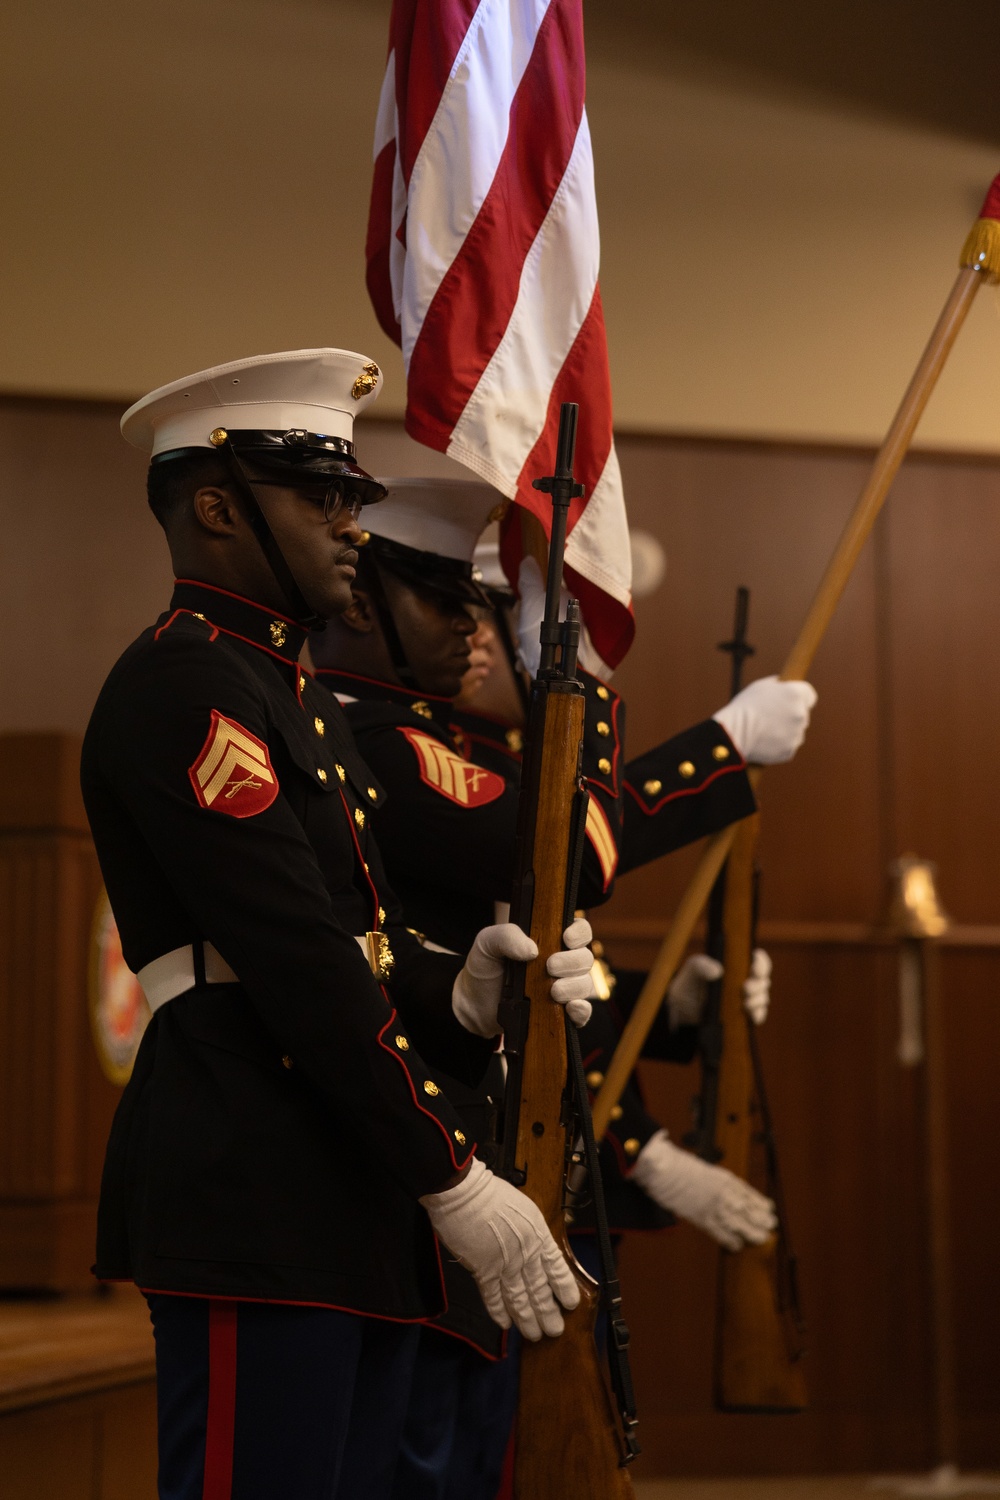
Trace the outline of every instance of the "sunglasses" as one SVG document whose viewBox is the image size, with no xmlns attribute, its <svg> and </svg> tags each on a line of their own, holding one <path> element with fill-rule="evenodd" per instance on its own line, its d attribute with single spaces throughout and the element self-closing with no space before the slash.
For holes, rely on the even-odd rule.
<svg viewBox="0 0 1000 1500">
<path fill-rule="evenodd" d="M 343 479 L 335 478 L 324 486 L 314 485 L 306 487 L 289 484 L 288 478 L 277 478 L 254 478 L 252 484 L 294 489 L 299 497 L 323 512 L 324 522 L 328 524 L 339 518 L 346 511 L 355 523 L 359 520 L 364 502 L 358 491 L 350 490 Z"/>
</svg>

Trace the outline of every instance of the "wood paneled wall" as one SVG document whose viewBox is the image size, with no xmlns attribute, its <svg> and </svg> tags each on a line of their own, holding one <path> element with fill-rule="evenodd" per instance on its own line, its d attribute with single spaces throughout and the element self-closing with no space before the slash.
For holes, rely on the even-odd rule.
<svg viewBox="0 0 1000 1500">
<path fill-rule="evenodd" d="M 1000 803 L 991 783 L 1000 726 L 994 667 L 1000 551 L 1000 460 L 921 456 L 909 460 L 814 667 L 820 699 L 806 748 L 791 766 L 768 772 L 763 795 L 763 930 L 775 959 L 773 1015 L 762 1033 L 801 1269 L 808 1326 L 811 1411 L 798 1418 L 719 1417 L 710 1408 L 715 1251 L 690 1228 L 628 1240 L 622 1253 L 627 1310 L 633 1329 L 646 1475 L 898 1467 L 929 1462 L 930 1367 L 920 1073 L 898 1066 L 896 954 L 871 934 L 883 911 L 887 860 L 908 849 L 938 862 L 941 894 L 964 939 L 942 954 L 951 1131 L 952 1202 L 963 1462 L 1000 1463 L 1000 1302 L 997 1298 L 1000 1187 L 992 1115 L 1000 1037 L 997 856 Z M 617 679 L 629 703 L 629 744 L 634 754 L 715 710 L 724 699 L 728 668 L 713 646 L 729 634 L 736 585 L 752 587 L 753 672 L 777 671 L 868 466 L 863 452 L 622 436 L 619 447 L 633 523 L 658 535 L 670 557 L 665 585 L 637 606 L 638 642 Z M 162 542 L 142 503 L 142 465 L 117 436 L 117 408 L 41 402 L 0 403 L 0 504 L 6 544 L 0 557 L 0 728 L 81 730 L 104 673 L 131 638 L 164 606 L 169 574 Z M 628 877 L 599 919 L 615 957 L 645 963 L 693 862 L 684 854 Z M 696 1071 L 645 1065 L 650 1100 L 676 1136 L 685 1130 Z M 419 472 L 396 424 L 371 422 L 365 429 L 363 460 L 376 471 Z"/>
<path fill-rule="evenodd" d="M 988 1144 L 1000 1046 L 1000 883 L 996 878 L 999 801 L 990 783 L 1000 728 L 1000 700 L 992 683 L 1000 554 L 1000 465 L 921 455 L 909 461 L 814 667 L 819 702 L 805 748 L 793 764 L 767 773 L 762 799 L 763 933 L 775 960 L 773 1010 L 762 1037 L 805 1301 L 811 1410 L 793 1418 L 725 1417 L 710 1409 L 716 1254 L 691 1228 L 627 1240 L 622 1257 L 626 1310 L 633 1328 L 646 1472 L 729 1473 L 914 1467 L 931 1462 L 931 1367 L 922 1073 L 898 1064 L 898 954 L 872 933 L 884 915 L 887 861 L 908 849 L 938 862 L 941 898 L 959 927 L 941 956 L 949 1101 L 961 1457 L 969 1465 L 1000 1461 L 1000 1309 L 994 1292 L 1000 1251 L 1000 1170 Z M 631 439 L 621 445 L 632 522 L 654 532 L 667 548 L 670 566 L 660 593 L 638 604 L 638 643 L 616 679 L 629 704 L 628 739 L 633 754 L 714 710 L 725 698 L 728 664 L 712 647 L 729 634 L 736 585 L 751 587 L 752 675 L 777 671 L 868 466 L 865 454 L 753 445 Z M 684 854 L 628 876 L 597 920 L 614 957 L 635 964 L 647 962 L 694 858 Z M 644 1064 L 649 1101 L 677 1139 L 687 1127 L 697 1071 Z"/>
</svg>

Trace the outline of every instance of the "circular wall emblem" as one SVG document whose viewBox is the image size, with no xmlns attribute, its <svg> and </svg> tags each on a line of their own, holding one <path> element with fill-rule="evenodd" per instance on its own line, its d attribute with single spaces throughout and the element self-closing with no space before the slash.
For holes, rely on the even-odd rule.
<svg viewBox="0 0 1000 1500">
<path fill-rule="evenodd" d="M 90 967 L 89 1004 L 91 1027 L 98 1058 L 105 1075 L 116 1084 L 122 1086 L 129 1080 L 137 1050 L 151 1013 L 139 982 L 124 961 L 119 934 L 106 892 L 102 889 L 96 907 L 92 931 Z"/>
</svg>

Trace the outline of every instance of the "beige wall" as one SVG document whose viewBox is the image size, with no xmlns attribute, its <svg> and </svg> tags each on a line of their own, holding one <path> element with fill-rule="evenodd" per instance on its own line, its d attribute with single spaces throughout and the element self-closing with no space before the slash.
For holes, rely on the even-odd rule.
<svg viewBox="0 0 1000 1500">
<path fill-rule="evenodd" d="M 0 248 L 0 390 L 125 398 L 201 365 L 262 350 L 332 342 L 362 349 L 384 362 L 390 377 L 383 410 L 400 412 L 404 387 L 399 357 L 376 327 L 362 283 L 373 121 L 386 41 L 386 0 L 145 0 L 137 7 L 118 0 L 40 0 L 8 10 L 0 87 L 7 147 L 0 160 L 4 228 Z M 995 150 L 743 81 L 723 81 L 677 56 L 625 63 L 595 26 L 589 61 L 589 106 L 596 149 L 603 243 L 603 280 L 619 427 L 869 441 L 881 434 L 950 284 L 963 235 L 1000 157 Z M 922 428 L 925 444 L 994 450 L 1000 445 L 1000 315 L 995 291 L 981 297 Z"/>
</svg>

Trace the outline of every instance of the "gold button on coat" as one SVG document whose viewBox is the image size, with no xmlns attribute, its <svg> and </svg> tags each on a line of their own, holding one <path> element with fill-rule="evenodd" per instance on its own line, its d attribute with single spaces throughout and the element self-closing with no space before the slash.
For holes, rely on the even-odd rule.
<svg viewBox="0 0 1000 1500">
<path fill-rule="evenodd" d="M 513 753 L 517 754 L 521 752 L 523 748 L 523 735 L 521 730 L 517 728 L 509 728 L 505 734 L 505 742 L 509 750 Z"/>
<path fill-rule="evenodd" d="M 460 1145 L 465 1146 L 467 1142 L 467 1139 L 464 1133 L 460 1130 L 455 1130 L 454 1135 L 456 1140 Z"/>
<path fill-rule="evenodd" d="M 325 735 L 325 724 L 322 718 L 317 715 L 314 719 L 314 727 L 317 734 L 321 737 Z"/>
<path fill-rule="evenodd" d="M 361 808 L 356 808 L 354 812 L 354 819 L 359 829 L 365 827 L 365 814 Z"/>
<path fill-rule="evenodd" d="M 597 697 L 605 701 L 609 700 L 610 694 L 608 688 L 602 684 L 596 688 Z"/>
<path fill-rule="evenodd" d="M 290 1071 L 294 1065 L 293 1060 L 290 1055 L 284 1055 L 282 1058 L 282 1066 Z"/>
<path fill-rule="evenodd" d="M 634 1156 L 638 1154 L 641 1148 L 641 1142 L 636 1138 L 629 1138 L 623 1144 L 623 1148 L 626 1154 L 630 1156 Z"/>
<path fill-rule="evenodd" d="M 603 774 L 610 774 L 611 768 L 611 761 L 605 757 L 601 757 L 598 762 L 598 769 Z"/>
<path fill-rule="evenodd" d="M 611 731 L 608 723 L 604 721 L 599 721 L 596 725 L 596 729 L 598 734 L 605 737 L 609 736 Z"/>
<path fill-rule="evenodd" d="M 662 782 L 658 779 L 650 779 L 645 782 L 643 789 L 646 795 L 650 797 L 655 797 L 662 791 Z"/>
<path fill-rule="evenodd" d="M 680 763 L 678 767 L 678 772 L 682 778 L 689 779 L 694 776 L 696 768 L 691 761 L 687 760 Z"/>
<path fill-rule="evenodd" d="M 298 684 L 300 692 L 303 691 L 306 685 L 306 680 L 304 675 L 300 675 Z"/>
<path fill-rule="evenodd" d="M 411 711 L 422 717 L 429 719 L 432 718 L 432 711 L 426 701 L 422 700 L 418 700 L 411 703 L 410 707 Z"/>
<path fill-rule="evenodd" d="M 431 1080 L 425 1080 L 423 1086 L 425 1093 L 433 1097 L 439 1095 L 440 1090 L 437 1084 Z"/>
<path fill-rule="evenodd" d="M 714 759 L 718 761 L 723 761 L 729 758 L 730 754 L 730 750 L 724 744 L 717 744 L 713 749 L 712 754 Z"/>
<path fill-rule="evenodd" d="M 622 1118 L 623 1114 L 623 1109 L 619 1104 L 612 1107 L 610 1114 L 610 1121 L 616 1121 Z"/>
<path fill-rule="evenodd" d="M 269 623 L 269 632 L 272 642 L 275 646 L 280 648 L 286 643 L 287 637 L 287 630 L 285 624 L 280 621 L 275 620 Z"/>
<path fill-rule="evenodd" d="M 395 1038 L 395 1042 L 399 1050 L 404 1051 L 409 1050 L 409 1043 L 406 1037 L 398 1033 Z"/>
<path fill-rule="evenodd" d="M 321 767 L 317 769 L 317 775 L 320 781 L 325 784 L 328 780 L 327 771 Z"/>
<path fill-rule="evenodd" d="M 335 767 L 336 772 L 339 779 L 342 783 L 346 781 L 346 773 L 344 768 L 341 764 L 336 764 Z"/>
<path fill-rule="evenodd" d="M 369 786 L 367 789 L 367 794 L 373 801 L 377 800 L 377 792 L 375 787 Z"/>
<path fill-rule="evenodd" d="M 385 923 L 386 916 L 385 909 L 379 905 L 378 912 L 378 921 L 380 925 Z"/>
<path fill-rule="evenodd" d="M 600 1088 L 604 1081 L 604 1075 L 598 1071 L 591 1071 L 586 1076 L 586 1081 L 589 1088 L 594 1089 Z"/>
</svg>

